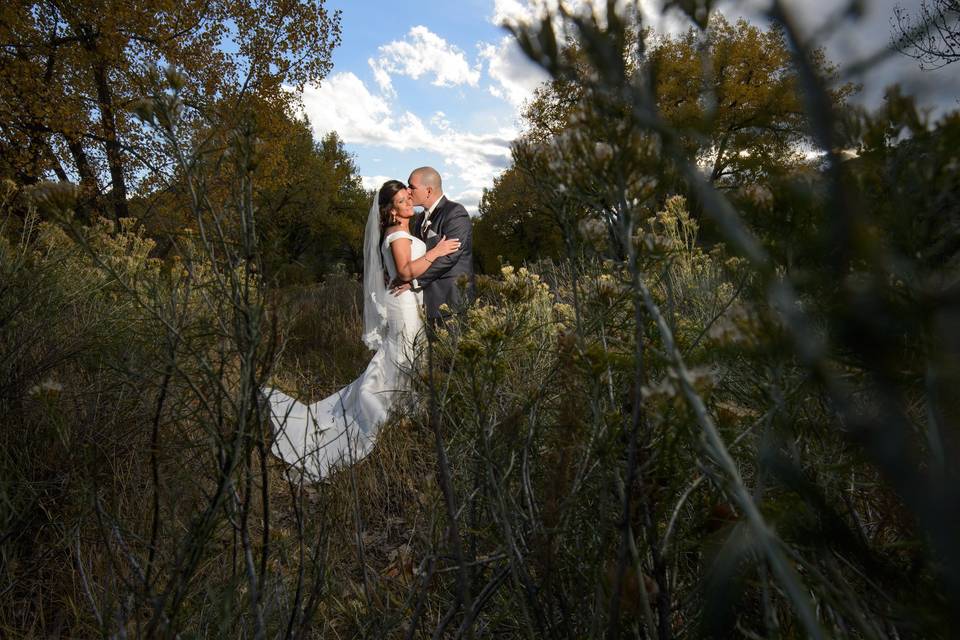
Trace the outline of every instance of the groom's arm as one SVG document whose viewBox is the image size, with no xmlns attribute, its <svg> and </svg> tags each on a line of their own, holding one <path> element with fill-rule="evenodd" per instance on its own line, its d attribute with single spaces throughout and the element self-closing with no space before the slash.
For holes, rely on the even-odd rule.
<svg viewBox="0 0 960 640">
<path fill-rule="evenodd" d="M 443 223 L 443 236 L 449 239 L 455 238 L 460 240 L 461 246 L 460 250 L 448 255 L 437 258 L 429 268 L 417 278 L 419 285 L 423 287 L 446 274 L 459 260 L 464 251 L 472 251 L 472 227 L 469 216 L 464 207 L 460 206 L 449 214 L 450 218 Z"/>
</svg>

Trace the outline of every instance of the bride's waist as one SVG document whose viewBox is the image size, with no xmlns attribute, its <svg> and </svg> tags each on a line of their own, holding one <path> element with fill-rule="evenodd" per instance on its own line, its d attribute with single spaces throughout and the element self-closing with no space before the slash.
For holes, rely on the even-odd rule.
<svg viewBox="0 0 960 640">
<path fill-rule="evenodd" d="M 422 291 L 414 291 L 409 289 L 397 295 L 392 295 L 388 296 L 387 303 L 392 306 L 417 306 L 422 304 Z"/>
</svg>

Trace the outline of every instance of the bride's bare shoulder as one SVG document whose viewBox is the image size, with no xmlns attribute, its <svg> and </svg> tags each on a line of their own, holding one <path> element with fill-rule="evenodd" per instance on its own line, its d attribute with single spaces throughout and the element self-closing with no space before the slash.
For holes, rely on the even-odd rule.
<svg viewBox="0 0 960 640">
<path fill-rule="evenodd" d="M 385 239 L 391 242 L 399 238 L 412 238 L 411 234 L 398 225 L 394 225 L 384 229 Z"/>
</svg>

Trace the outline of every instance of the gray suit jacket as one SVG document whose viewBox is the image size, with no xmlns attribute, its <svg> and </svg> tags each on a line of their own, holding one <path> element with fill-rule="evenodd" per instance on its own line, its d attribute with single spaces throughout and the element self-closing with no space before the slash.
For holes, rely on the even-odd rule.
<svg viewBox="0 0 960 640">
<path fill-rule="evenodd" d="M 417 280 L 423 291 L 427 318 L 439 318 L 443 315 L 440 310 L 441 304 L 447 304 L 452 312 L 463 311 L 473 298 L 475 287 L 472 253 L 472 227 L 468 213 L 462 205 L 451 201 L 444 196 L 435 209 L 425 230 L 423 229 L 425 216 L 422 212 L 413 222 L 411 233 L 425 242 L 428 250 L 434 247 L 443 236 L 460 239 L 461 247 L 457 252 L 437 259 Z M 462 277 L 466 279 L 466 288 L 462 293 L 457 281 Z"/>
</svg>

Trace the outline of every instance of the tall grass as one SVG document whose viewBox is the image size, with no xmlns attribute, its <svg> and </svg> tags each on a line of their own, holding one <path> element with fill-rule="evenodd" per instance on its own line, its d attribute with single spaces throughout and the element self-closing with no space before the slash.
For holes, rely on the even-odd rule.
<svg viewBox="0 0 960 640">
<path fill-rule="evenodd" d="M 175 133 L 181 106 L 176 89 L 155 94 L 151 113 L 179 166 L 181 186 L 190 194 L 197 231 L 177 241 L 177 257 L 166 264 L 149 257 L 153 244 L 131 220 L 119 228 L 104 220 L 87 227 L 72 219 L 73 193 L 68 184 L 41 185 L 24 195 L 27 218 L 17 233 L 4 234 L 1 257 L 5 274 L 3 400 L 6 419 L 4 463 L 4 588 L 9 597 L 1 615 L 3 627 L 13 635 L 120 636 L 175 636 L 186 626 L 204 634 L 232 635 L 246 629 L 256 638 L 298 619 L 303 598 L 286 598 L 286 592 L 311 593 L 312 570 L 279 580 L 271 569 L 271 472 L 259 391 L 271 370 L 276 341 L 257 264 L 256 234 L 249 184 L 253 133 L 239 128 L 229 144 L 235 199 L 223 204 L 211 202 L 199 156 L 210 148 L 185 149 Z M 3 216 L 9 232 L 17 220 L 8 207 Z"/>
<path fill-rule="evenodd" d="M 34 304 L 33 321 L 19 324 L 75 345 L 65 363 L 44 368 L 39 358 L 52 347 L 17 356 L 22 378 L 4 378 L 19 390 L 3 397 L 26 437 L 10 439 L 4 449 L 6 492 L 4 570 L 11 605 L 2 609 L 6 628 L 21 635 L 166 635 L 175 629 L 206 637 L 256 634 L 258 605 L 265 636 L 416 637 L 434 635 L 458 599 L 460 569 L 449 546 L 448 517 L 439 485 L 427 398 L 434 393 L 452 471 L 469 593 L 438 635 L 598 636 L 608 634 L 613 597 L 626 632 L 699 637 L 712 634 L 803 635 L 788 592 L 778 589 L 715 452 L 710 450 L 689 397 L 695 394 L 771 528 L 777 548 L 817 603 L 817 624 L 867 637 L 903 636 L 924 621 L 903 616 L 934 588 L 907 513 L 862 454 L 827 428 L 833 409 L 799 364 L 767 348 L 780 342 L 770 314 L 748 295 L 751 273 L 718 250 L 703 252 L 682 200 L 674 200 L 648 223 L 663 263 L 643 285 L 689 369 L 681 371 L 659 341 L 648 343 L 647 375 L 636 389 L 633 278 L 614 262 L 584 256 L 573 265 L 542 263 L 481 279 L 477 304 L 435 343 L 433 387 L 425 369 L 414 372 L 415 394 L 385 427 L 371 456 L 318 486 L 299 486 L 278 462 L 265 457 L 265 474 L 251 479 L 249 515 L 246 544 L 237 511 L 223 506 L 205 538 L 189 537 L 223 470 L 205 399 L 237 387 L 235 376 L 211 393 L 194 394 L 205 379 L 202 360 L 219 353 L 219 339 L 198 352 L 180 352 L 175 373 L 165 379 L 164 324 L 130 301 L 128 288 L 103 285 L 129 272 L 102 277 L 112 250 L 145 282 L 170 296 L 171 275 L 150 261 L 135 232 L 102 233 L 97 258 L 48 223 L 29 275 L 33 297 L 4 297 Z M 358 375 L 368 356 L 356 345 L 360 319 L 343 300 L 355 300 L 360 286 L 350 277 L 335 276 L 314 288 L 287 291 L 278 307 L 285 339 L 274 381 L 310 400 Z M 151 565 L 151 585 L 165 585 L 177 575 L 177 552 L 187 547 L 199 555 L 174 616 L 151 631 L 157 596 L 143 581 Z M 637 472 L 629 483 L 626 474 L 634 394 L 639 392 L 648 421 L 636 442 Z M 195 315 L 184 316 L 178 335 L 206 336 L 212 323 L 199 303 Z M 159 478 L 159 531 L 150 563 L 154 478 Z M 150 426 L 166 379 L 168 387 L 155 447 Z M 44 314 L 65 290 L 77 313 Z M 625 500 L 631 509 L 625 561 L 620 554 Z M 258 579 L 257 606 L 250 589 L 250 556 Z M 5 244 L 5 265 L 27 251 Z M 21 333 L 4 333 L 14 343 L 26 342 Z M 257 557 L 266 557 L 266 572 L 257 572 Z M 897 579 L 912 570 L 909 588 Z"/>
<path fill-rule="evenodd" d="M 27 218 L 17 218 L 4 195 L 0 257 L 0 405 L 4 420 L 0 457 L 0 633 L 14 637 L 652 637 L 948 638 L 956 608 L 956 528 L 951 413 L 942 393 L 957 369 L 936 347 L 948 345 L 956 305 L 953 290 L 920 296 L 903 277 L 911 256 L 892 256 L 869 241 L 887 230 L 855 207 L 857 183 L 834 155 L 832 115 L 811 101 L 827 165 L 808 198 L 823 219 L 841 220 L 801 249 L 824 252 L 821 267 L 804 272 L 780 260 L 743 220 L 737 203 L 710 186 L 674 144 L 673 131 L 657 117 L 645 78 L 630 76 L 608 58 L 627 39 L 625 23 L 560 15 L 584 44 L 586 75 L 594 122 L 620 128 L 598 166 L 592 131 L 558 140 L 550 153 L 560 176 L 529 167 L 566 237 L 568 260 L 505 267 L 499 275 L 479 278 L 475 305 L 435 334 L 411 375 L 412 389 L 382 430 L 373 454 L 317 485 L 306 484 L 269 454 L 271 435 L 258 390 L 269 381 L 309 401 L 329 394 L 359 375 L 369 356 L 360 344 L 359 284 L 350 275 L 332 274 L 316 286 L 274 291 L 261 278 L 250 172 L 256 160 L 254 131 L 240 122 L 231 135 L 183 143 L 175 128 L 181 104 L 175 86 L 157 89 L 141 115 L 158 127 L 178 168 L 175 187 L 187 194 L 196 230 L 175 240 L 175 259 L 153 260 L 150 241 L 133 222 L 77 224 L 69 187 L 43 184 L 24 196 Z M 557 75 L 573 73 L 549 46 L 550 19 L 516 35 L 529 54 Z M 690 199 L 648 189 L 657 171 L 683 176 Z M 787 12 L 774 4 L 802 68 L 807 69 Z M 723 241 L 706 248 L 699 227 L 709 220 Z M 901 316 L 912 293 L 924 302 Z"/>
<path fill-rule="evenodd" d="M 781 351 L 775 319 L 746 294 L 750 271 L 718 250 L 706 254 L 693 239 L 697 228 L 679 199 L 652 219 L 649 233 L 659 236 L 664 269 L 642 283 L 650 309 L 673 309 L 673 327 L 666 311 L 649 319 L 675 340 L 672 352 L 651 340 L 646 381 L 639 390 L 648 421 L 636 444 L 637 470 L 629 490 L 626 478 L 635 371 L 631 276 L 611 262 L 585 258 L 576 267 L 540 263 L 535 270 L 507 268 L 497 278 L 480 278 L 480 298 L 452 330 L 439 332 L 432 383 L 424 370 L 415 379 L 421 400 L 386 428 L 373 455 L 325 485 L 332 521 L 338 523 L 333 588 L 343 595 L 323 620 L 346 636 L 489 635 L 578 637 L 608 635 L 613 600 L 624 631 L 669 637 L 806 635 L 805 623 L 823 627 L 831 636 L 872 637 L 937 633 L 937 618 L 921 615 L 940 606 L 929 600 L 935 575 L 918 563 L 918 540 L 905 510 L 863 454 L 825 426 L 833 418 L 829 402 L 796 362 Z M 452 473 L 469 597 L 459 595 L 460 563 L 450 546 L 448 517 L 437 478 L 427 397 L 435 393 Z M 767 544 L 803 592 L 780 589 Z M 748 499 L 758 506 L 767 538 L 759 538 L 742 505 Z M 631 508 L 625 562 L 620 554 L 625 499 Z M 798 618 L 795 597 L 811 598 L 813 621 Z M 737 496 L 730 474 L 749 493 Z M 906 570 L 914 573 L 909 585 L 898 579 Z M 574 272 L 579 280 L 577 300 L 571 286 Z"/>
</svg>

